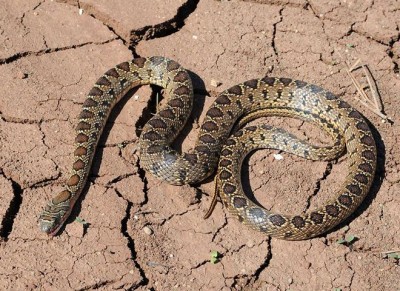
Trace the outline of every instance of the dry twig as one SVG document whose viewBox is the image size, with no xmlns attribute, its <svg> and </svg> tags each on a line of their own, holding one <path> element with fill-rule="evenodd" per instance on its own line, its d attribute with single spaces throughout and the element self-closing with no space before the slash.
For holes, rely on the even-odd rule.
<svg viewBox="0 0 400 291">
<path fill-rule="evenodd" d="M 394 253 L 396 253 L 400 252 L 400 250 L 389 250 L 391 251 L 387 251 L 379 252 L 383 255 L 386 255 Z"/>
<path fill-rule="evenodd" d="M 362 86 L 351 72 L 359 67 L 360 59 L 357 59 L 355 63 L 350 66 L 346 61 L 346 71 L 353 83 L 356 88 L 359 95 L 357 99 L 363 105 L 386 121 L 391 121 L 386 115 L 382 113 L 382 108 L 383 108 L 378 90 L 375 82 L 369 69 L 365 64 L 361 65 L 363 71 L 368 83 L 368 87 L 371 92 L 372 98 L 369 97 Z"/>
</svg>

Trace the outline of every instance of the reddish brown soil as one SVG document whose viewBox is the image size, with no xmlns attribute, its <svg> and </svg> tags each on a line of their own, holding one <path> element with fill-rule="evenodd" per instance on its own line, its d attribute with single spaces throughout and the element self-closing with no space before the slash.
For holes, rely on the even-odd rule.
<svg viewBox="0 0 400 291">
<path fill-rule="evenodd" d="M 21 0 L 4 2 L 0 14 L 0 145 L 0 290 L 86 290 L 90 289 L 191 290 L 398 290 L 400 283 L 399 261 L 381 256 L 381 252 L 400 249 L 399 223 L 400 159 L 400 112 L 399 42 L 400 6 L 396 0 L 343 1 L 285 0 L 234 1 L 194 0 L 167 1 L 127 0 L 109 1 L 80 0 L 58 1 Z M 174 59 L 192 72 L 196 91 L 196 107 L 181 148 L 186 151 L 192 147 L 205 111 L 218 93 L 234 84 L 266 74 L 300 79 L 320 85 L 341 96 L 364 114 L 373 127 L 379 153 L 377 176 L 370 194 L 355 215 L 326 235 L 306 241 L 290 242 L 273 239 L 244 227 L 218 204 L 210 220 L 202 220 L 213 193 L 213 183 L 211 179 L 196 187 L 176 187 L 157 181 L 140 168 L 136 151 L 137 134 L 152 111 L 146 108 L 153 89 L 142 88 L 116 108 L 107 127 L 98 152 L 86 194 L 70 222 L 59 236 L 51 238 L 39 232 L 36 219 L 48 199 L 60 190 L 70 167 L 76 118 L 87 93 L 98 77 L 115 65 L 134 56 L 162 55 Z M 287 213 L 300 212 L 320 205 L 334 193 L 346 174 L 346 157 L 331 166 L 327 163 L 307 161 L 285 154 L 283 160 L 275 160 L 272 151 L 257 151 L 250 157 L 244 170 L 244 185 L 254 190 L 256 198 L 265 206 Z M 384 122 L 355 99 L 355 89 L 345 71 L 343 60 L 353 61 L 358 58 L 368 64 L 376 80 L 386 113 L 394 123 Z M 290 128 L 300 136 L 323 144 L 327 139 L 315 128 L 300 121 L 268 119 L 272 123 Z M 349 247 L 335 242 L 346 235 L 354 235 L 359 239 Z M 223 256 L 218 264 L 210 264 L 210 253 L 215 249 Z M 72 220 L 77 217 L 84 219 L 88 226 Z M 222 82 L 220 87 L 211 86 L 211 80 Z"/>
</svg>

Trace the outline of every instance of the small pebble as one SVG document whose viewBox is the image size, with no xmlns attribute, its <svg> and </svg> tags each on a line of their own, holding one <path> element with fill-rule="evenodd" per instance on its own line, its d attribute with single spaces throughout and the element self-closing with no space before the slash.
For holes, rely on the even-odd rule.
<svg viewBox="0 0 400 291">
<path fill-rule="evenodd" d="M 135 94 L 137 95 L 134 95 L 134 100 L 138 100 L 139 99 L 139 95 Z"/>
<path fill-rule="evenodd" d="M 147 226 L 145 226 L 144 228 L 143 226 L 143 231 L 148 235 L 152 235 L 153 234 L 153 230 L 151 228 Z"/>
<path fill-rule="evenodd" d="M 220 85 L 223 83 L 219 81 L 214 79 L 211 79 L 210 84 L 211 86 L 216 87 L 220 86 Z"/>
<path fill-rule="evenodd" d="M 81 15 L 85 12 L 84 11 L 83 9 L 79 9 L 79 13 L 78 11 L 79 15 Z"/>
<path fill-rule="evenodd" d="M 277 160 L 282 160 L 283 158 L 284 157 L 280 154 L 273 154 L 273 155 L 276 161 Z"/>
<path fill-rule="evenodd" d="M 293 279 L 291 278 L 288 279 L 288 284 L 292 284 L 293 283 Z"/>
<path fill-rule="evenodd" d="M 198 36 L 197 35 L 193 35 L 192 38 L 196 40 L 197 38 L 198 40 Z"/>
<path fill-rule="evenodd" d="M 28 77 L 28 74 L 21 71 L 19 71 L 16 76 L 16 77 L 20 79 L 24 79 Z"/>
<path fill-rule="evenodd" d="M 247 247 L 251 248 L 254 247 L 254 241 L 250 240 L 246 243 Z"/>
</svg>

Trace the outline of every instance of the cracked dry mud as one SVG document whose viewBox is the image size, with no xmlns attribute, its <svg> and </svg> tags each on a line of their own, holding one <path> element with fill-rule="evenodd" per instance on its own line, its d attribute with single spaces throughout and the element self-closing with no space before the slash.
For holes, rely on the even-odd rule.
<svg viewBox="0 0 400 291">
<path fill-rule="evenodd" d="M 187 0 L 171 1 L 122 0 L 114 1 L 73 0 L 57 1 L 5 1 L 0 14 L 0 74 L 2 82 L 0 89 L 0 290 L 102 290 L 123 289 L 156 290 L 226 290 L 233 289 L 256 290 L 397 290 L 400 280 L 400 267 L 395 260 L 381 258 L 380 252 L 399 249 L 400 189 L 399 111 L 400 3 L 394 0 L 364 1 L 265 0 L 243 1 Z M 155 88 L 144 87 L 132 93 L 133 97 L 124 99 L 113 112 L 102 139 L 82 202 L 73 215 L 87 221 L 88 225 L 71 220 L 59 236 L 52 238 L 40 233 L 36 224 L 38 215 L 48 199 L 60 190 L 70 168 L 76 118 L 87 93 L 99 76 L 114 65 L 137 56 L 164 55 L 177 61 L 193 73 L 196 97 L 194 113 L 176 147 L 186 151 L 192 147 L 205 111 L 219 92 L 237 83 L 266 74 L 301 79 L 325 87 L 343 98 L 364 114 L 372 124 L 379 151 L 377 176 L 369 196 L 356 213 L 337 228 L 321 237 L 305 241 L 289 242 L 272 239 L 248 229 L 228 215 L 219 202 L 211 219 L 205 221 L 202 217 L 208 207 L 214 187 L 211 179 L 197 186 L 174 187 L 156 180 L 141 169 L 136 151 L 136 143 L 140 128 L 154 110 Z M 255 191 L 255 197 L 265 206 L 281 212 L 300 212 L 321 205 L 342 181 L 346 172 L 346 157 L 332 163 L 306 161 L 283 153 L 283 160 L 274 160 L 273 151 L 263 150 L 250 155 L 243 173 L 243 184 Z M 386 113 L 395 122 L 385 123 L 355 100 L 355 89 L 343 68 L 344 60 L 351 62 L 358 58 L 368 64 L 377 82 Z M 267 122 L 288 128 L 300 137 L 319 144 L 330 141 L 314 127 L 301 121 L 269 118 Z M 350 248 L 335 242 L 346 235 L 355 235 L 359 238 Z M 221 261 L 215 265 L 209 262 L 212 249 L 222 254 Z M 219 87 L 210 86 L 212 79 L 221 82 Z"/>
</svg>

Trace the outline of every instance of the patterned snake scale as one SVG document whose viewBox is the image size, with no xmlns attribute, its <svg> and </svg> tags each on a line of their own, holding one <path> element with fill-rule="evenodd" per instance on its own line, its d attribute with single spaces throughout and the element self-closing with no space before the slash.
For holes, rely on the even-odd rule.
<svg viewBox="0 0 400 291">
<path fill-rule="evenodd" d="M 325 232 L 344 220 L 356 209 L 368 192 L 374 176 L 376 164 L 376 151 L 375 142 L 370 130 L 360 113 L 331 93 L 317 86 L 285 78 L 266 77 L 247 81 L 222 92 L 208 110 L 201 126 L 197 142 L 192 152 L 180 154 L 169 146 L 185 124 L 191 112 L 193 100 L 193 90 L 191 80 L 186 70 L 174 61 L 163 57 L 135 58 L 120 64 L 106 72 L 91 89 L 83 106 L 76 129 L 74 159 L 71 174 L 63 190 L 50 201 L 41 214 L 39 220 L 40 230 L 54 236 L 64 224 L 85 185 L 99 138 L 112 108 L 131 88 L 149 83 L 163 87 L 167 97 L 166 101 L 144 127 L 139 140 L 141 166 L 160 179 L 175 185 L 198 183 L 211 175 L 220 162 L 216 179 L 216 190 L 229 210 L 245 224 L 272 236 L 289 240 L 307 239 Z M 275 214 L 259 206 L 244 195 L 240 179 L 241 162 L 247 153 L 258 148 L 271 148 L 283 150 L 313 160 L 328 160 L 336 157 L 347 148 L 349 171 L 347 177 L 333 199 L 320 208 L 309 213 L 293 216 Z M 299 118 L 317 124 L 335 140 L 334 145 L 326 147 L 313 146 L 280 129 L 264 125 L 244 127 L 230 135 L 236 123 L 242 125 L 258 117 L 271 115 Z"/>
</svg>

